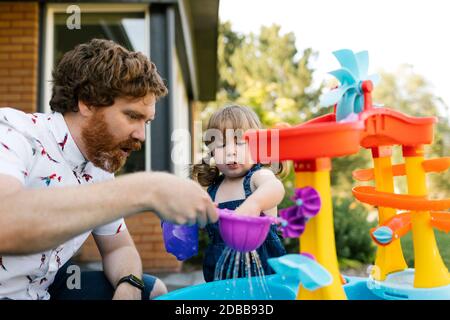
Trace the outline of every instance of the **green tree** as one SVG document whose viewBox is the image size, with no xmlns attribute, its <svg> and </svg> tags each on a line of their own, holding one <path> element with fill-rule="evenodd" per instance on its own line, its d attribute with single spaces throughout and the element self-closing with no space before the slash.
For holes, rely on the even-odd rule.
<svg viewBox="0 0 450 320">
<path fill-rule="evenodd" d="M 262 27 L 258 35 L 253 33 L 245 35 L 234 32 L 229 21 L 220 25 L 218 41 L 219 87 L 216 101 L 211 103 L 207 104 L 202 114 L 202 119 L 208 119 L 212 112 L 222 106 L 235 103 L 252 107 L 266 127 L 271 127 L 280 121 L 295 124 L 312 117 L 318 110 L 316 106 L 319 98 L 321 88 L 316 89 L 312 88 L 312 78 L 313 70 L 310 66 L 310 61 L 317 55 L 311 48 L 299 53 L 295 45 L 295 37 L 293 33 L 281 34 L 279 26 Z"/>
</svg>

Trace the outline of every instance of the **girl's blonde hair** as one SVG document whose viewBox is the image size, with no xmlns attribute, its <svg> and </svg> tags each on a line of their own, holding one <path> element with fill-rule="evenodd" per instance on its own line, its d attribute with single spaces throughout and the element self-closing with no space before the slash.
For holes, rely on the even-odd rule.
<svg viewBox="0 0 450 320">
<path fill-rule="evenodd" d="M 236 105 L 230 105 L 215 111 L 209 119 L 206 130 L 213 129 L 220 130 L 225 140 L 227 129 L 241 130 L 244 132 L 250 129 L 262 129 L 261 123 L 256 113 L 248 107 Z M 209 157 L 202 159 L 202 163 L 193 165 L 191 171 L 191 178 L 199 182 L 200 185 L 204 187 L 208 187 L 216 181 L 220 174 L 220 172 L 217 167 L 210 164 L 211 157 L 213 156 L 213 151 L 211 146 L 213 141 L 205 141 L 206 144 L 209 150 Z M 283 165 L 280 164 L 280 168 L 277 175 L 284 171 L 283 169 Z"/>
</svg>

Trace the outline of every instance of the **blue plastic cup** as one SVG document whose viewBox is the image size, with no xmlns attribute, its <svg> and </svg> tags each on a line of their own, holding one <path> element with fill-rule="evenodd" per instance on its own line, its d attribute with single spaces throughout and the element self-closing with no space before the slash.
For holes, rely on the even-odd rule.
<svg viewBox="0 0 450 320">
<path fill-rule="evenodd" d="M 198 254 L 199 240 L 198 229 L 198 225 L 178 225 L 163 221 L 162 224 L 164 242 L 166 251 L 174 255 L 179 261 L 183 261 L 189 258 Z"/>
</svg>

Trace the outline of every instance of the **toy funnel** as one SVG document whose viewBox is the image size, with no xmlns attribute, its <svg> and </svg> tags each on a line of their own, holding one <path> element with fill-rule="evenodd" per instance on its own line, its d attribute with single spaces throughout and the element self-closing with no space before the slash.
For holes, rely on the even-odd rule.
<svg viewBox="0 0 450 320">
<path fill-rule="evenodd" d="M 280 257 L 268 259 L 269 265 L 274 269 L 276 273 L 287 279 L 298 281 L 303 287 L 310 291 L 313 291 L 319 288 L 330 285 L 333 279 L 330 273 L 313 258 L 308 254 L 288 254 Z"/>
<path fill-rule="evenodd" d="M 233 249 L 240 252 L 247 252 L 255 250 L 262 245 L 266 238 L 272 223 L 278 223 L 278 219 L 274 217 L 264 216 L 257 217 L 237 215 L 232 210 L 224 209 L 218 209 L 219 217 L 219 228 L 222 238 L 227 245 L 228 246 Z"/>
<path fill-rule="evenodd" d="M 292 198 L 296 205 L 280 211 L 280 218 L 268 216 L 244 216 L 234 214 L 232 210 L 224 209 L 217 209 L 219 214 L 219 228 L 223 241 L 231 248 L 240 252 L 247 252 L 255 250 L 262 245 L 268 234 L 271 224 L 278 224 L 284 238 L 295 238 L 300 236 L 304 231 L 306 222 L 320 211 L 321 203 L 319 193 L 313 188 L 309 187 L 301 188 L 295 190 L 295 194 Z"/>
</svg>

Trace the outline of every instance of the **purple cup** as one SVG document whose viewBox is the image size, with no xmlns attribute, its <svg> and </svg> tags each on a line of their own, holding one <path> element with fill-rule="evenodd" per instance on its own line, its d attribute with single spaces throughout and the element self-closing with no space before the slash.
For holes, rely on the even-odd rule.
<svg viewBox="0 0 450 320">
<path fill-rule="evenodd" d="M 222 238 L 226 244 L 226 245 L 235 250 L 241 252 L 247 252 L 255 250 L 261 246 L 267 237 L 271 224 L 279 222 L 276 218 L 267 216 L 254 217 L 252 216 L 243 216 L 234 214 L 232 210 L 224 209 L 218 209 L 219 215 L 219 228 Z"/>
</svg>

